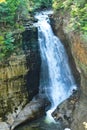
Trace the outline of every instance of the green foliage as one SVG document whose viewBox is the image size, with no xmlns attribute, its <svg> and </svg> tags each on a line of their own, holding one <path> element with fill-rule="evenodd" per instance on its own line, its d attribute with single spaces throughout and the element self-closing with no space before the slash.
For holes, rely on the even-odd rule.
<svg viewBox="0 0 87 130">
<path fill-rule="evenodd" d="M 73 26 L 76 26 L 76 30 L 77 28 L 78 30 L 84 32 L 82 33 L 87 33 L 87 3 L 86 5 L 85 3 L 83 8 L 79 3 L 79 5 L 77 4 L 75 5 L 74 5 L 71 11 L 71 17 L 74 18 L 74 21 L 71 22 L 73 22 Z"/>
<path fill-rule="evenodd" d="M 81 32 L 85 34 L 87 34 L 87 4 L 86 0 L 53 0 L 53 6 L 54 10 L 61 10 L 65 15 L 66 10 L 67 12 L 70 16 L 70 21 L 69 22 L 68 29 L 70 26 L 70 31 L 72 27 L 72 30 L 76 30 Z"/>
<path fill-rule="evenodd" d="M 12 33 L 8 33 L 4 36 L 0 36 L 0 59 L 2 59 L 2 58 L 7 56 L 12 53 L 15 48 L 14 41 L 15 40 L 12 35 Z"/>
<path fill-rule="evenodd" d="M 70 8 L 68 7 L 72 4 L 72 0 L 53 0 L 53 5 L 52 5 L 55 11 L 56 10 L 63 9 L 66 10 Z"/>
<path fill-rule="evenodd" d="M 4 2 L 0 3 L 0 28 L 1 26 L 0 35 L 0 60 L 4 58 L 4 57 L 8 57 L 14 50 L 17 45 L 14 44 L 14 39 L 15 41 L 14 36 L 13 38 L 11 31 L 12 33 L 15 29 L 19 29 L 20 31 L 24 31 L 23 23 L 23 19 L 27 16 L 25 15 L 28 15 L 28 11 L 27 2 L 29 2 L 29 0 L 6 0 L 6 2 Z M 17 42 L 16 44 L 18 44 Z"/>
<path fill-rule="evenodd" d="M 3 45 L 4 43 L 4 37 L 2 36 L 0 36 L 0 45 Z"/>
<path fill-rule="evenodd" d="M 10 24 L 14 24 L 14 18 L 16 9 L 13 5 L 13 8 L 11 4 L 10 6 L 10 4 L 7 0 L 7 3 L 4 3 L 0 4 L 0 19 L 1 17 L 0 22 L 1 23 L 5 24 L 4 25 L 9 23 Z"/>
<path fill-rule="evenodd" d="M 15 47 L 14 48 L 14 44 L 13 44 L 15 39 L 13 38 L 12 33 L 7 33 L 9 34 L 6 34 L 4 43 L 5 45 L 5 52 L 9 52 L 8 51 L 10 52 L 13 51 Z"/>
<path fill-rule="evenodd" d="M 36 10 L 39 9 L 50 7 L 52 4 L 52 0 L 30 0 L 32 1 L 28 0 L 6 0 L 6 2 L 4 2 L 0 3 L 0 22 L 1 26 L 5 26 L 5 28 L 8 24 L 12 26 L 13 24 L 14 26 L 15 22 L 20 20 L 21 19 L 23 20 L 27 14 L 28 17 L 29 14 L 28 13 Z"/>
<path fill-rule="evenodd" d="M 14 25 L 17 20 L 19 20 L 19 17 L 21 17 L 26 14 L 28 14 L 27 3 L 25 3 L 29 0 L 6 0 L 6 2 L 4 3 L 0 3 L 0 23 L 2 26 L 6 26 L 7 24 L 12 25 Z"/>
</svg>

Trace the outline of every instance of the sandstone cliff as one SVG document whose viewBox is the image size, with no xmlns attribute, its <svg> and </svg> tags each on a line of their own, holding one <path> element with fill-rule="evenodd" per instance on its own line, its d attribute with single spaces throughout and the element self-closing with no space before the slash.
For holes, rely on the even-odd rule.
<svg viewBox="0 0 87 130">
<path fill-rule="evenodd" d="M 79 96 L 80 96 L 78 100 L 74 105 L 75 107 L 72 112 L 72 121 L 73 122 L 69 123 L 72 130 L 85 130 L 85 126 L 87 122 L 87 91 L 87 42 L 82 39 L 81 34 L 73 31 L 67 31 L 67 28 L 69 17 L 67 14 L 64 16 L 63 16 L 59 13 L 60 14 L 56 13 L 52 18 L 52 24 L 55 34 L 60 38 L 63 43 L 65 47 L 69 57 L 69 61 L 72 69 L 73 74 L 76 80 L 79 92 Z"/>
<path fill-rule="evenodd" d="M 24 107 L 38 92 L 39 81 L 40 65 L 40 58 L 38 46 L 37 31 L 38 30 L 34 27 L 30 29 L 28 27 L 24 32 L 20 34 L 21 36 L 21 40 L 20 38 L 21 43 L 18 44 L 18 46 L 13 54 L 10 55 L 10 57 L 4 60 L 2 61 L 4 62 L 0 62 L 0 121 L 4 121 L 9 123 L 10 125 L 13 123 L 14 119 L 18 114 Z M 15 33 L 16 37 L 17 38 L 18 34 Z M 16 42 L 18 42 L 18 41 L 16 38 Z"/>
</svg>

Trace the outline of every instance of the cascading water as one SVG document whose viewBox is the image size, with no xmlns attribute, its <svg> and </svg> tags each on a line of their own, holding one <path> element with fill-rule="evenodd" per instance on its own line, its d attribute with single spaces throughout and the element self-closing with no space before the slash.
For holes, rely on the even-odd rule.
<svg viewBox="0 0 87 130">
<path fill-rule="evenodd" d="M 47 113 L 47 115 L 51 115 L 51 113 L 57 106 L 60 103 L 64 100 L 68 98 L 71 94 L 71 91 L 76 87 L 73 76 L 72 76 L 68 62 L 67 54 L 66 53 L 64 47 L 60 41 L 54 34 L 50 25 L 50 22 L 48 18 L 48 15 L 44 13 L 40 13 L 42 14 L 36 15 L 36 17 L 38 20 L 38 35 L 40 50 L 42 63 L 41 65 L 41 69 L 40 86 L 40 94 L 45 94 L 50 101 L 51 103 L 51 108 Z"/>
</svg>

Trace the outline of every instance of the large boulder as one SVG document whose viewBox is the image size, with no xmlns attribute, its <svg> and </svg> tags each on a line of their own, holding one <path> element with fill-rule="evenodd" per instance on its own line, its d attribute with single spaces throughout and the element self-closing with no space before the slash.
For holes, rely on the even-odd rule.
<svg viewBox="0 0 87 130">
<path fill-rule="evenodd" d="M 65 128 L 71 127 L 70 126 L 73 120 L 73 112 L 75 109 L 76 104 L 77 106 L 79 96 L 78 93 L 78 91 L 74 90 L 73 94 L 66 100 L 64 101 L 56 108 L 52 114 L 53 117 L 56 122 L 58 122 L 56 121 L 60 122 L 64 127 Z"/>
<path fill-rule="evenodd" d="M 25 106 L 25 107 L 18 115 L 15 119 L 12 125 L 11 130 L 12 130 L 17 126 L 26 121 L 26 120 L 31 121 L 40 117 L 44 114 L 45 114 L 45 109 L 48 104 L 49 103 L 45 100 L 47 99 L 33 99 L 30 103 Z"/>
</svg>

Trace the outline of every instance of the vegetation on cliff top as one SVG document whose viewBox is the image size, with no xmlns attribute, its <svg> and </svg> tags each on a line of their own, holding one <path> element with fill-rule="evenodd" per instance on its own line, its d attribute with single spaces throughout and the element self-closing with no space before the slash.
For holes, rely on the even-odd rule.
<svg viewBox="0 0 87 130">
<path fill-rule="evenodd" d="M 71 30 L 79 31 L 86 35 L 87 33 L 87 1 L 85 0 L 53 0 L 53 6 L 54 10 L 58 11 L 56 10 L 61 10 L 63 13 L 64 16 L 66 13 L 69 15 L 70 19 L 68 27 L 70 27 L 70 31 Z"/>
</svg>

